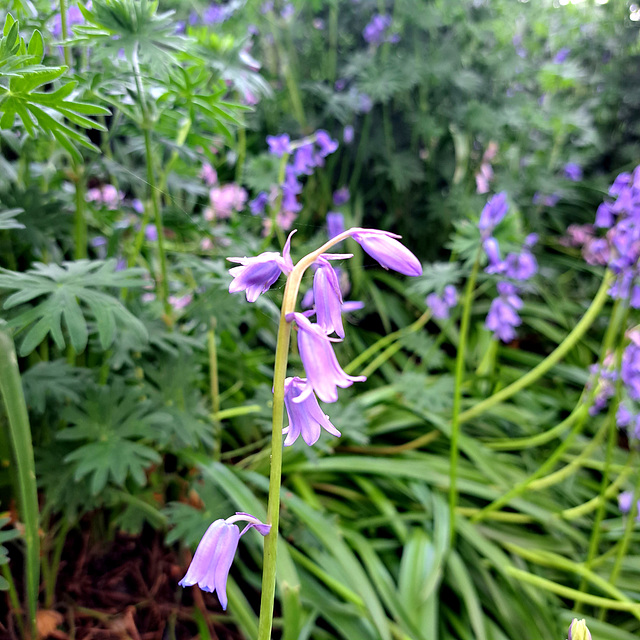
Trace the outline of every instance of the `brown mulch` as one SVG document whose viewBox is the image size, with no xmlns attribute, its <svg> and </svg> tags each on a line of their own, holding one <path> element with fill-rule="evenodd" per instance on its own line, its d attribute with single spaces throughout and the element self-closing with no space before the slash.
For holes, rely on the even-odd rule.
<svg viewBox="0 0 640 640">
<path fill-rule="evenodd" d="M 241 640 L 242 636 L 222 610 L 215 595 L 201 592 L 198 588 L 183 589 L 178 585 L 190 558 L 179 559 L 175 551 L 164 546 L 162 534 L 148 530 L 139 536 L 117 535 L 111 543 L 94 544 L 90 532 L 72 531 L 66 542 L 56 585 L 55 601 L 52 607 L 38 611 L 38 628 L 41 638 L 53 638 L 57 640 L 183 640 L 200 637 L 196 619 L 207 625 L 209 637 L 215 640 Z M 20 633 L 6 593 L 0 593 L 0 638 L 20 640 Z M 23 590 L 18 583 L 19 594 Z"/>
</svg>

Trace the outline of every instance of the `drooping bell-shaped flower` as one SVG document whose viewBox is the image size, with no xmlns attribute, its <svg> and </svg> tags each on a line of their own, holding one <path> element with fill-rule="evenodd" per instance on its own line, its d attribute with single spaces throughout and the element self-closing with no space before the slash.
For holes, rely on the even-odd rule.
<svg viewBox="0 0 640 640">
<path fill-rule="evenodd" d="M 366 376 L 348 376 L 340 366 L 331 345 L 331 341 L 318 324 L 312 324 L 303 314 L 295 312 L 286 315 L 287 321 L 295 320 L 299 330 L 298 337 L 298 344 L 300 356 L 307 375 L 307 385 L 296 401 L 301 403 L 314 391 L 320 400 L 327 402 L 336 402 L 338 398 L 337 387 L 345 388 L 351 386 L 355 382 L 366 381 Z"/>
<path fill-rule="evenodd" d="M 229 272 L 234 278 L 229 287 L 230 293 L 245 291 L 247 301 L 253 302 L 271 287 L 282 273 L 289 274 L 293 268 L 290 253 L 290 244 L 293 231 L 289 236 L 284 247 L 282 256 L 277 252 L 266 252 L 254 257 L 231 257 L 226 259 L 232 262 L 238 263 L 242 266 L 230 268 Z"/>
<path fill-rule="evenodd" d="M 478 225 L 479 230 L 485 235 L 489 236 L 497 224 L 504 218 L 508 211 L 509 206 L 506 197 L 506 192 L 500 192 L 489 199 L 486 204 L 481 213 Z"/>
<path fill-rule="evenodd" d="M 402 236 L 381 230 L 357 228 L 352 230 L 352 237 L 360 244 L 364 251 L 377 261 L 384 269 L 391 269 L 408 276 L 422 276 L 422 266 L 416 256 L 396 239 Z"/>
<path fill-rule="evenodd" d="M 204 591 L 217 593 L 222 608 L 226 611 L 227 603 L 226 587 L 229 571 L 235 555 L 240 537 L 251 528 L 256 528 L 263 536 L 270 532 L 271 525 L 265 524 L 250 514 L 239 512 L 226 520 L 220 519 L 213 522 L 202 537 L 186 574 L 179 583 L 183 587 L 197 585 Z M 235 522 L 244 521 L 249 522 L 241 533 Z"/>
<path fill-rule="evenodd" d="M 291 446 L 297 439 L 301 435 L 305 443 L 311 447 L 319 438 L 322 428 L 332 435 L 339 437 L 340 433 L 330 422 L 328 416 L 323 413 L 313 392 L 305 396 L 301 401 L 299 400 L 307 386 L 307 380 L 296 377 L 285 379 L 285 391 L 284 400 L 290 425 L 283 429 L 283 434 L 287 434 L 283 446 Z"/>
<path fill-rule="evenodd" d="M 319 325 L 327 335 L 335 332 L 340 338 L 344 338 L 345 334 L 342 321 L 342 308 L 343 300 L 337 274 L 327 260 L 320 259 L 314 276 L 313 287 L 313 294 L 317 321 Z"/>
</svg>

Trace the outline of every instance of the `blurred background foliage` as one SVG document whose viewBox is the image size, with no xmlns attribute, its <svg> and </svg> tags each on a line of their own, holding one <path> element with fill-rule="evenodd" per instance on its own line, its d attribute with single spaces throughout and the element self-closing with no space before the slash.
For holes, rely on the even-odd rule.
<svg viewBox="0 0 640 640">
<path fill-rule="evenodd" d="M 594 639 L 630 640 L 640 633 L 640 541 L 618 510 L 616 495 L 636 482 L 638 458 L 623 435 L 606 449 L 606 415 L 589 418 L 546 468 L 568 431 L 537 438 L 575 412 L 611 317 L 606 312 L 548 375 L 509 399 L 474 413 L 473 406 L 524 375 L 567 337 L 599 288 L 601 272 L 559 241 L 570 224 L 589 222 L 617 173 L 634 168 L 640 155 L 639 6 L 625 0 L 566 2 L 498 0 L 316 0 L 287 3 L 103 0 L 66 6 L 67 26 L 50 0 L 13 0 L 0 13 L 5 26 L 0 47 L 0 286 L 3 318 L 15 338 L 35 453 L 42 551 L 40 608 L 72 613 L 86 604 L 81 593 L 64 599 L 79 546 L 105 556 L 124 535 L 141 548 L 160 536 L 172 556 L 160 589 L 141 597 L 134 586 L 121 587 L 144 630 L 153 631 L 150 609 L 162 592 L 179 614 L 164 614 L 165 637 L 255 637 L 261 555 L 258 537 L 247 536 L 232 570 L 228 615 L 209 614 L 197 596 L 176 586 L 193 548 L 211 521 L 239 509 L 263 518 L 268 475 L 273 357 L 281 287 L 277 285 L 254 305 L 228 292 L 227 258 L 280 249 L 288 224 L 298 229 L 293 244 L 294 261 L 326 239 L 326 213 L 337 208 L 351 224 L 397 231 L 425 264 L 425 276 L 409 283 L 388 275 L 359 254 L 343 271 L 352 299 L 364 301 L 336 354 L 349 373 L 367 373 L 368 383 L 347 390 L 326 411 L 344 436 L 285 450 L 277 634 L 285 638 L 516 640 L 522 638 L 562 638 L 576 610 L 586 616 Z M 539 274 L 528 284 L 518 340 L 501 346 L 482 325 L 493 294 L 492 279 L 481 273 L 473 301 L 464 393 L 457 535 L 451 544 L 447 503 L 454 361 L 458 340 L 458 313 L 365 350 L 422 315 L 425 295 L 466 281 L 480 242 L 477 218 L 490 193 L 507 191 L 512 213 L 500 239 L 509 245 L 536 231 Z M 281 183 L 282 162 L 268 151 L 265 136 L 288 133 L 294 141 L 325 129 L 340 145 L 305 182 L 296 221 L 252 214 L 247 201 Z M 0 563 L 8 592 L 6 629 L 19 634 L 22 560 L 28 553 L 8 528 L 0 534 Z M 16 464 L 5 428 L 0 434 L 0 504 L 9 513 L 0 523 L 21 529 L 16 506 Z M 210 190 L 233 184 L 240 200 L 222 215 Z M 362 33 L 376 13 L 390 18 L 378 41 L 367 42 Z M 480 510 L 515 487 L 527 487 L 490 513 Z M 595 518 L 603 532 L 592 556 L 589 547 Z M 335 206 L 332 194 L 346 186 L 349 201 Z M 96 589 L 111 590 L 111 583 L 95 576 Z"/>
</svg>

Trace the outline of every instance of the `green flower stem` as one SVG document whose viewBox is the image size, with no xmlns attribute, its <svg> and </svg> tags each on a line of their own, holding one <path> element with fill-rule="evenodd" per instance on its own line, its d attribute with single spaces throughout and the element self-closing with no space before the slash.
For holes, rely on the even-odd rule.
<svg viewBox="0 0 640 640">
<path fill-rule="evenodd" d="M 142 122 L 138 123 L 143 131 L 145 147 L 145 159 L 150 202 L 158 237 L 157 242 L 160 267 L 160 277 L 157 283 L 157 290 L 166 315 L 170 319 L 172 315 L 172 309 L 168 301 L 168 283 L 166 257 L 164 245 L 163 224 L 160 202 L 154 167 L 150 129 L 154 125 L 147 106 L 139 62 L 137 43 L 132 52 L 132 65 L 140 109 L 142 113 Z M 144 235 L 144 225 L 140 231 Z M 145 214 L 147 207 L 145 205 Z"/>
<path fill-rule="evenodd" d="M 591 533 L 585 566 L 590 569 L 598 553 L 602 523 L 605 517 L 606 505 L 605 497 L 608 487 L 612 461 L 617 435 L 616 414 L 620 399 L 622 388 L 622 382 L 620 377 L 616 384 L 616 391 L 614 400 L 610 405 L 603 425 L 609 428 L 609 434 L 605 456 L 604 465 L 600 486 L 599 497 L 602 498 L 598 504 L 596 514 Z M 629 310 L 622 309 L 619 298 L 614 305 L 611 316 L 609 326 L 605 340 L 605 347 L 601 358 L 605 357 L 613 341 L 613 337 L 618 335 L 618 328 L 626 325 Z M 621 339 L 617 345 L 616 362 L 616 370 L 620 371 L 623 351 L 623 342 Z M 584 591 L 586 587 L 586 581 L 583 577 L 579 587 L 580 591 Z M 574 609 L 578 612 L 582 604 L 576 601 Z M 602 610 L 600 614 L 604 616 L 605 611 Z M 620 319 L 619 312 L 624 313 Z"/>
<path fill-rule="evenodd" d="M 598 508 L 601 504 L 606 504 L 607 500 L 617 496 L 622 486 L 628 477 L 633 472 L 633 467 L 628 462 L 614 482 L 610 484 L 604 492 L 579 506 L 561 511 L 558 515 L 565 520 L 575 520 Z M 595 558 L 592 563 L 593 564 L 596 562 Z"/>
<path fill-rule="evenodd" d="M 84 172 L 82 166 L 74 163 L 75 210 L 74 221 L 74 258 L 78 260 L 87 258 L 87 226 L 85 212 L 86 201 L 85 198 Z"/>
<path fill-rule="evenodd" d="M 55 537 L 51 561 L 48 568 L 48 575 L 45 584 L 45 608 L 49 609 L 52 608 L 54 602 L 56 582 L 59 570 L 63 549 L 71 524 L 66 518 L 63 518 L 60 528 Z M 43 574 L 45 564 L 43 562 Z"/>
<path fill-rule="evenodd" d="M 169 294 L 168 289 L 168 280 L 166 258 L 164 243 L 163 221 L 159 198 L 159 192 L 156 186 L 151 143 L 150 132 L 148 128 L 144 128 L 145 151 L 145 155 L 147 170 L 147 180 L 150 191 L 150 197 L 153 215 L 157 232 L 157 239 L 158 253 L 160 264 L 160 280 L 158 284 L 159 297 L 164 306 L 165 314 L 170 318 L 172 314 L 172 308 L 168 301 Z"/>
<path fill-rule="evenodd" d="M 598 316 L 608 297 L 608 291 L 614 278 L 614 273 L 607 271 L 600 287 L 590 306 L 582 318 L 559 346 L 540 363 L 519 379 L 488 398 L 459 414 L 459 422 L 463 423 L 480 415 L 501 402 L 509 398 L 536 381 L 543 376 L 550 370 L 579 342 Z"/>
<path fill-rule="evenodd" d="M 371 112 L 368 112 L 365 117 L 363 123 L 359 142 L 354 163 L 354 170 L 349 182 L 349 189 L 352 194 L 355 193 L 362 171 L 364 160 L 365 149 L 369 142 L 369 138 L 372 120 Z"/>
<path fill-rule="evenodd" d="M 537 435 L 527 437 L 510 439 L 488 441 L 483 444 L 488 448 L 495 450 L 507 450 L 512 451 L 536 447 L 540 446 L 558 437 L 566 431 L 579 418 L 588 411 L 588 407 L 584 403 L 582 397 L 571 413 L 571 414 L 554 427 Z"/>
<path fill-rule="evenodd" d="M 26 589 L 26 598 L 32 638 L 36 638 L 36 613 L 39 587 L 40 565 L 40 540 L 38 534 L 38 523 L 39 519 L 35 467 L 29 420 L 13 341 L 10 335 L 4 328 L 0 328 L 0 394 L 3 398 L 8 420 L 8 433 L 14 455 L 20 512 L 24 525 Z"/>
<path fill-rule="evenodd" d="M 61 32 L 63 41 L 66 41 L 68 37 L 67 6 L 66 0 L 59 0 L 59 10 L 61 22 Z M 69 47 L 65 46 L 63 48 L 65 64 L 67 67 L 71 67 L 71 63 L 70 52 Z"/>
<path fill-rule="evenodd" d="M 239 184 L 242 182 L 247 149 L 246 130 L 244 126 L 239 126 L 237 132 L 237 156 L 235 177 L 235 181 Z"/>
<path fill-rule="evenodd" d="M 299 261 L 288 276 L 284 292 L 278 331 L 274 370 L 271 458 L 268 502 L 267 511 L 267 523 L 271 524 L 271 530 L 264 538 L 264 555 L 260 612 L 258 634 L 258 640 L 270 640 L 273 623 L 273 609 L 275 596 L 276 574 L 276 559 L 278 535 L 283 442 L 282 435 L 284 412 L 284 383 L 286 374 L 291 333 L 291 323 L 286 320 L 286 316 L 295 310 L 296 302 L 304 273 L 319 257 L 333 246 L 350 236 L 350 231 L 345 231 Z"/>
<path fill-rule="evenodd" d="M 463 303 L 459 338 L 456 357 L 454 391 L 451 424 L 450 459 L 449 513 L 450 521 L 450 543 L 451 547 L 455 536 L 456 508 L 458 495 L 457 490 L 457 469 L 459 454 L 460 416 L 466 345 L 470 322 L 472 300 L 479 269 L 480 249 L 478 249 L 467 285 Z"/>
</svg>

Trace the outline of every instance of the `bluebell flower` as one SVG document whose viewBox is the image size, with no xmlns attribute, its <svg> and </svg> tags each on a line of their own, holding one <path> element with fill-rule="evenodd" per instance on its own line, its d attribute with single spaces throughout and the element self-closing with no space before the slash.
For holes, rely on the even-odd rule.
<svg viewBox="0 0 640 640">
<path fill-rule="evenodd" d="M 297 175 L 301 174 L 312 175 L 313 171 L 316 166 L 316 162 L 313 145 L 309 143 L 303 145 L 296 150 L 293 162 L 293 170 Z"/>
<path fill-rule="evenodd" d="M 566 47 L 562 47 L 556 54 L 553 61 L 557 64 L 563 63 L 568 57 L 571 51 L 571 49 Z"/>
<path fill-rule="evenodd" d="M 313 282 L 313 292 L 317 323 L 327 335 L 335 332 L 340 338 L 344 338 L 345 334 L 342 321 L 342 308 L 343 300 L 337 275 L 330 263 L 322 258 L 318 260 Z"/>
<path fill-rule="evenodd" d="M 268 202 L 268 194 L 262 190 L 254 199 L 249 202 L 249 207 L 252 215 L 262 215 Z"/>
<path fill-rule="evenodd" d="M 506 192 L 501 192 L 489 198 L 480 215 L 478 226 L 483 235 L 490 235 L 493 230 L 505 216 L 507 214 L 509 207 L 507 200 L 507 196 Z"/>
<path fill-rule="evenodd" d="M 248 258 L 232 257 L 226 259 L 232 262 L 238 263 L 242 266 L 230 268 L 229 272 L 234 278 L 229 287 L 230 293 L 245 291 L 247 302 L 255 302 L 260 295 L 268 290 L 276 281 L 281 273 L 289 274 L 293 268 L 290 253 L 290 244 L 293 231 L 285 243 L 282 256 L 277 252 L 265 252 L 257 256 Z"/>
<path fill-rule="evenodd" d="M 339 437 L 340 433 L 332 424 L 329 419 L 320 408 L 316 396 L 312 393 L 302 396 L 307 387 L 307 380 L 297 377 L 285 379 L 285 391 L 284 400 L 289 422 L 288 426 L 282 430 L 286 437 L 283 446 L 291 446 L 301 434 L 305 443 L 311 447 L 319 438 L 322 428 L 332 435 Z"/>
<path fill-rule="evenodd" d="M 348 202 L 350 198 L 350 193 L 348 187 L 344 186 L 333 193 L 333 202 L 335 206 L 340 206 Z"/>
<path fill-rule="evenodd" d="M 485 323 L 485 327 L 494 333 L 494 337 L 498 338 L 506 343 L 510 342 L 516 337 L 515 328 L 522 323 L 517 311 L 523 306 L 522 300 L 518 297 L 516 287 L 510 283 L 504 282 L 500 282 L 497 286 L 499 295 L 492 302 Z"/>
<path fill-rule="evenodd" d="M 385 231 L 372 229 L 355 228 L 351 236 L 360 244 L 364 251 L 377 261 L 384 269 L 391 269 L 408 276 L 417 276 L 422 275 L 422 266 L 417 257 L 396 239 L 402 237 Z"/>
<path fill-rule="evenodd" d="M 430 310 L 432 315 L 434 318 L 443 320 L 449 318 L 450 310 L 453 307 L 457 304 L 457 291 L 453 285 L 447 285 L 444 289 L 442 296 L 438 296 L 435 292 L 428 295 L 426 299 L 426 303 Z"/>
<path fill-rule="evenodd" d="M 216 592 L 223 610 L 227 609 L 227 601 L 226 588 L 229 571 L 235 555 L 240 537 L 251 528 L 255 528 L 263 537 L 270 531 L 271 525 L 265 524 L 249 514 L 239 512 L 225 520 L 221 519 L 214 521 L 209 527 L 203 536 L 197 548 L 186 574 L 179 583 L 183 587 L 198 585 L 203 591 Z M 241 533 L 235 522 L 244 521 L 249 522 Z"/>
<path fill-rule="evenodd" d="M 319 155 L 323 158 L 335 152 L 339 146 L 337 141 L 333 140 L 330 136 L 327 131 L 321 129 L 315 132 L 316 142 L 319 147 Z"/>
<path fill-rule="evenodd" d="M 267 136 L 266 140 L 269 146 L 269 152 L 277 157 L 281 157 L 286 154 L 291 154 L 290 137 L 287 133 L 276 136 Z"/>
<path fill-rule="evenodd" d="M 354 138 L 354 127 L 351 125 L 347 125 L 344 127 L 343 134 L 343 142 L 348 145 L 352 143 Z"/>
<path fill-rule="evenodd" d="M 576 163 L 570 162 L 565 165 L 564 169 L 564 173 L 565 177 L 572 181 L 577 182 L 582 180 L 583 175 L 582 168 Z"/>
<path fill-rule="evenodd" d="M 307 383 L 297 400 L 302 403 L 313 391 L 323 402 L 336 402 L 338 398 L 337 387 L 345 388 L 351 386 L 354 382 L 365 381 L 366 376 L 348 376 L 340 366 L 331 345 L 331 341 L 319 325 L 311 323 L 303 314 L 295 312 L 285 316 L 288 322 L 295 320 L 298 327 L 298 347 L 303 366 L 307 375 Z"/>
</svg>

